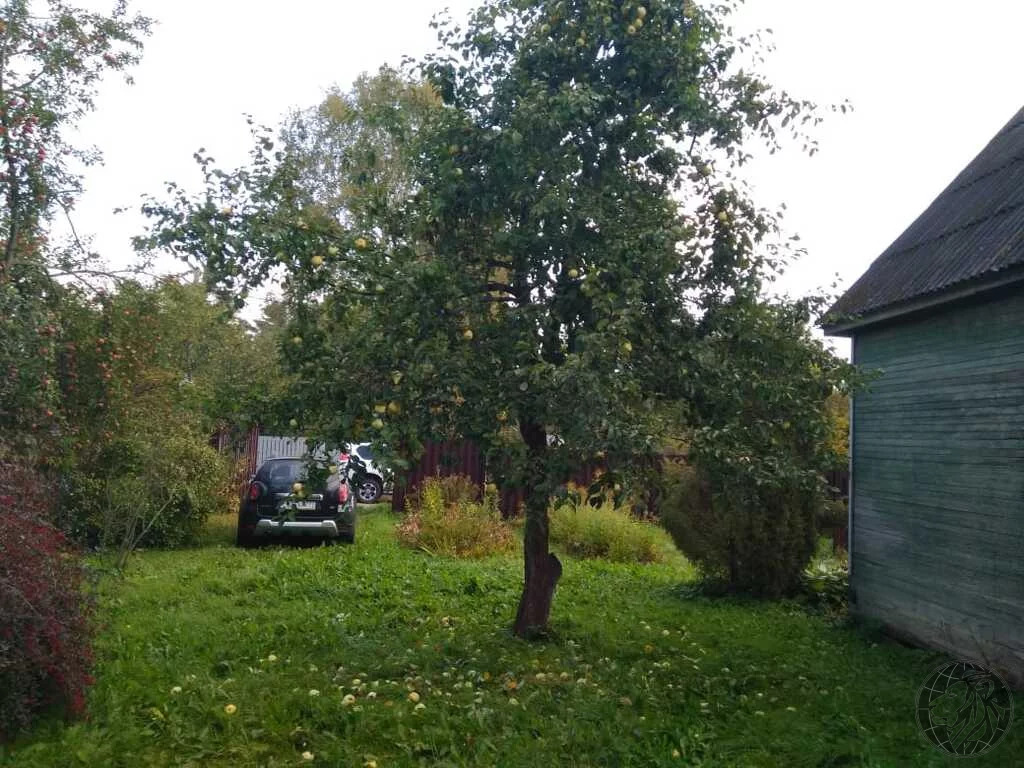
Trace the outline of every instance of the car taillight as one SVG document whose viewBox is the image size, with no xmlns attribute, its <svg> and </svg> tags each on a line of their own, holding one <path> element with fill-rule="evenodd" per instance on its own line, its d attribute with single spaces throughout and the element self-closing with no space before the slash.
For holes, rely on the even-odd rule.
<svg viewBox="0 0 1024 768">
<path fill-rule="evenodd" d="M 338 490 L 338 500 L 340 504 L 346 503 L 348 498 L 349 492 L 349 488 L 347 483 L 340 483 Z"/>
<path fill-rule="evenodd" d="M 264 491 L 264 488 L 262 484 L 258 482 L 254 482 L 250 484 L 248 495 L 250 500 L 256 500 L 262 496 Z"/>
</svg>

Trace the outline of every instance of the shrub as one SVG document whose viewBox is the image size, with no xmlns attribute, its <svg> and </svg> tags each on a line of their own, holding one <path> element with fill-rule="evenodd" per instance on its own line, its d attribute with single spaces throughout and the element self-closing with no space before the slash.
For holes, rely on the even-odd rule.
<svg viewBox="0 0 1024 768">
<path fill-rule="evenodd" d="M 124 498 L 130 505 L 132 497 L 145 504 L 145 512 L 137 507 L 140 523 L 147 523 L 147 516 L 155 521 L 142 543 L 151 546 L 175 547 L 195 543 L 209 516 L 224 511 L 222 489 L 223 484 L 230 479 L 231 468 L 223 456 L 197 436 L 184 434 L 167 436 L 146 446 L 145 458 L 146 464 L 138 480 L 132 478 L 128 493 Z M 133 487 L 142 495 L 136 496 Z"/>
<path fill-rule="evenodd" d="M 145 435 L 132 435 L 110 441 L 91 464 L 71 473 L 62 500 L 61 528 L 79 541 L 121 551 L 124 557 L 137 546 L 174 547 L 194 543 L 211 515 L 230 511 L 238 496 L 229 462 L 199 436 L 183 430 L 181 434 L 153 432 Z"/>
<path fill-rule="evenodd" d="M 831 535 L 833 529 L 845 527 L 848 522 L 848 516 L 847 501 L 840 499 L 836 500 L 827 500 L 823 502 L 820 509 L 816 521 L 819 534 L 827 534 Z"/>
<path fill-rule="evenodd" d="M 452 475 L 428 478 L 413 495 L 410 503 L 413 508 L 422 507 L 426 504 L 432 504 L 439 503 L 447 507 L 453 505 L 478 501 L 480 497 L 479 487 L 466 475 Z"/>
<path fill-rule="evenodd" d="M 84 711 L 86 688 L 91 682 L 90 602 L 83 591 L 84 569 L 80 560 L 63 535 L 36 515 L 21 508 L 16 497 L 5 493 L 0 498 L 0 616 L 4 617 L 0 625 L 0 741 L 8 739 L 28 725 L 38 713 L 56 706 L 71 716 Z"/>
<path fill-rule="evenodd" d="M 821 501 L 820 495 L 778 479 L 771 483 L 758 484 L 741 473 L 717 473 L 717 482 L 711 482 L 700 469 L 690 469 L 681 487 L 662 508 L 662 522 L 681 551 L 696 564 L 707 578 L 724 581 L 731 590 L 772 598 L 794 593 L 800 588 L 800 574 L 813 553 L 816 536 L 815 520 Z"/>
<path fill-rule="evenodd" d="M 616 505 L 610 497 L 606 497 L 595 506 L 577 490 L 571 488 L 565 499 L 555 503 L 550 512 L 550 539 L 572 556 L 587 558 L 600 558 L 618 562 L 632 562 L 647 563 L 661 560 L 664 546 L 663 535 L 655 525 L 634 519 L 629 508 Z"/>
<path fill-rule="evenodd" d="M 666 524 L 685 553 L 711 578 L 724 580 L 728 589 L 770 598 L 796 593 L 816 543 L 816 519 L 825 495 L 824 475 L 838 460 L 828 439 L 833 431 L 825 403 L 833 393 L 856 391 L 867 378 L 835 355 L 808 331 L 817 314 L 828 306 L 821 296 L 797 300 L 759 299 L 739 294 L 709 309 L 701 338 L 689 360 L 688 372 L 695 384 L 686 426 L 688 456 L 696 471 L 697 501 L 661 513 L 673 519 Z"/>
<path fill-rule="evenodd" d="M 712 559 L 715 546 L 714 527 L 710 525 L 712 514 L 708 488 L 701 481 L 696 468 L 682 461 L 666 461 L 663 468 L 662 479 L 663 495 L 660 511 L 660 521 L 679 549 L 698 564 L 705 563 Z"/>
<path fill-rule="evenodd" d="M 28 514 L 39 517 L 48 517 L 53 511 L 53 489 L 48 477 L 25 461 L 4 459 L 8 452 L 5 446 L 0 441 L 0 508 L 17 508 Z"/>
<path fill-rule="evenodd" d="M 804 571 L 802 577 L 802 591 L 805 598 L 812 604 L 821 608 L 830 614 L 841 616 L 847 612 L 849 588 L 849 570 L 847 557 L 844 552 L 837 555 L 831 554 L 831 541 L 822 538 L 817 556 Z"/>
<path fill-rule="evenodd" d="M 403 544 L 432 554 L 456 557 L 475 558 L 512 550 L 516 544 L 513 529 L 502 520 L 495 494 L 487 494 L 479 501 L 476 486 L 466 477 L 453 476 L 442 478 L 428 478 L 409 500 L 409 511 L 397 528 L 398 539 Z"/>
</svg>

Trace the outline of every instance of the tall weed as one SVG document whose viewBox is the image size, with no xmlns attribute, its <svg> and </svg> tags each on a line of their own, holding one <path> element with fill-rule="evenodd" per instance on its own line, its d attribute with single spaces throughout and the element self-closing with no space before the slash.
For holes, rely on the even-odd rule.
<svg viewBox="0 0 1024 768">
<path fill-rule="evenodd" d="M 662 561 L 666 536 L 655 524 L 634 519 L 629 507 L 619 506 L 608 496 L 593 507 L 584 493 L 570 489 L 566 498 L 555 503 L 550 511 L 550 539 L 570 555 L 586 558 L 601 558 L 617 562 L 646 563 Z"/>
<path fill-rule="evenodd" d="M 477 488 L 468 478 L 455 476 L 442 478 L 428 478 L 409 502 L 409 510 L 396 530 L 398 539 L 403 545 L 437 555 L 465 558 L 477 558 L 510 551 L 516 546 L 512 527 L 502 520 L 496 495 L 486 494 L 479 500 Z"/>
</svg>

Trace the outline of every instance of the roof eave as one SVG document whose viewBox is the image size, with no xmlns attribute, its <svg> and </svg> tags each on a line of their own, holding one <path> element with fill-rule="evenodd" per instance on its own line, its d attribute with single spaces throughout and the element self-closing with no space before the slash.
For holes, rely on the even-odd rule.
<svg viewBox="0 0 1024 768">
<path fill-rule="evenodd" d="M 974 280 L 953 286 L 946 290 L 918 297 L 908 301 L 886 307 L 857 316 L 848 316 L 836 322 L 822 322 L 822 328 L 827 336 L 852 336 L 864 328 L 896 319 L 900 317 L 960 300 L 991 290 L 1024 281 L 1024 266 L 1000 271 Z"/>
</svg>

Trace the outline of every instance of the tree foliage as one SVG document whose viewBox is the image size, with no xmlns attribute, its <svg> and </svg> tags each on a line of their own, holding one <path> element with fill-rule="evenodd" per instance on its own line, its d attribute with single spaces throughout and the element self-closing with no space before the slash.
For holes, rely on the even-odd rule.
<svg viewBox="0 0 1024 768">
<path fill-rule="evenodd" d="M 317 107 L 295 112 L 282 128 L 282 144 L 288 156 L 296 165 L 297 178 L 305 199 L 322 208 L 327 215 L 358 231 L 380 229 L 405 234 L 403 221 L 386 222 L 387 217 L 397 215 L 416 190 L 415 165 L 416 135 L 441 105 L 436 93 L 427 83 L 410 81 L 392 68 L 382 67 L 375 75 L 361 75 L 347 92 L 334 87 Z"/>
<path fill-rule="evenodd" d="M 707 316 L 711 329 L 691 350 L 696 386 L 690 395 L 689 461 L 695 469 L 672 480 L 679 486 L 669 493 L 663 511 L 664 523 L 682 550 L 710 577 L 734 589 L 774 598 L 798 590 L 801 572 L 815 551 L 818 518 L 826 489 L 824 474 L 835 466 L 834 425 L 827 405 L 839 385 L 847 390 L 858 385 L 861 377 L 810 334 L 809 322 L 827 308 L 812 298 L 795 301 L 732 301 Z"/>
<path fill-rule="evenodd" d="M 206 516 L 218 510 L 220 486 L 233 482 L 229 469 L 209 445 L 210 435 L 219 428 L 245 430 L 273 409 L 273 394 L 278 384 L 278 356 L 218 304 L 209 302 L 202 284 L 167 278 L 151 286 L 125 281 L 113 293 L 67 295 L 63 308 L 62 347 L 60 357 L 65 461 L 72 479 L 70 492 L 61 507 L 62 526 L 99 544 L 131 550 L 136 544 L 175 545 L 193 540 Z"/>
<path fill-rule="evenodd" d="M 411 457 L 428 437 L 472 436 L 511 469 L 510 479 L 528 482 L 525 587 L 515 631 L 545 626 L 560 565 L 548 552 L 548 498 L 574 468 L 597 455 L 619 465 L 656 446 L 665 430 L 662 414 L 679 407 L 699 436 L 719 435 L 721 451 L 735 451 L 742 441 L 729 442 L 731 422 L 710 426 L 731 398 L 767 434 L 778 421 L 767 409 L 747 408 L 750 393 L 718 346 L 745 313 L 791 311 L 762 308 L 758 296 L 781 263 L 774 216 L 754 204 L 730 174 L 754 139 L 777 147 L 781 133 L 816 119 L 811 105 L 791 98 L 733 63 L 748 43 L 733 38 L 727 26 L 728 8 L 652 0 L 647 3 L 487 0 L 463 28 L 439 22 L 440 49 L 414 70 L 438 95 L 415 119 L 397 108 L 387 86 L 361 101 L 358 89 L 345 103 L 350 121 L 334 146 L 320 141 L 277 149 L 268 134 L 259 136 L 250 167 L 227 173 L 201 158 L 208 186 L 199 200 L 180 193 L 171 202 L 146 204 L 155 226 L 151 243 L 203 261 L 216 288 L 239 297 L 281 264 L 293 318 L 290 360 L 298 378 L 304 427 L 333 439 L 369 438 Z M 310 168 L 363 168 L 352 187 L 326 189 L 303 182 Z M 400 185 L 373 172 L 372 150 L 404 145 Z M 840 365 L 787 371 L 801 392 L 836 378 Z M 767 369 L 762 383 L 782 401 L 790 384 Z M 811 471 L 797 452 L 783 472 Z M 770 321 L 774 341 L 796 324 Z M 802 332 L 791 337 L 797 356 L 807 353 Z"/>
<path fill-rule="evenodd" d="M 830 423 L 830 431 L 828 441 L 830 449 L 835 457 L 835 467 L 846 466 L 849 458 L 850 402 L 850 396 L 837 391 L 831 394 L 825 403 Z"/>
<path fill-rule="evenodd" d="M 58 212 L 70 213 L 82 188 L 79 169 L 100 159 L 96 149 L 76 147 L 67 137 L 81 118 L 93 109 L 97 84 L 107 71 L 125 71 L 139 60 L 143 37 L 149 33 L 150 19 L 129 14 L 125 0 L 119 1 L 109 15 L 88 11 L 57 0 L 39 3 L 26 0 L 6 0 L 0 8 L 0 198 L 0 240 L 3 250 L 0 260 L 0 282 L 14 280 L 16 264 L 45 262 L 64 273 L 79 271 L 91 254 L 82 252 L 80 241 L 67 250 L 47 244 L 47 227 Z"/>
<path fill-rule="evenodd" d="M 69 294 L 60 282 L 66 277 L 94 289 L 94 277 L 108 275 L 71 226 L 70 212 L 81 189 L 80 169 L 100 158 L 95 150 L 75 146 L 69 137 L 79 120 L 93 108 L 98 81 L 108 71 L 124 71 L 137 61 L 149 19 L 129 16 L 125 2 L 118 2 L 108 15 L 82 9 L 58 0 L 6 0 L 0 4 L 0 466 L 5 479 L 0 494 L 0 616 L 0 740 L 11 737 L 43 711 L 60 704 L 70 716 L 83 712 L 91 658 L 90 606 L 84 588 L 85 569 L 67 540 L 48 520 L 57 495 L 55 467 L 67 470 L 70 463 L 62 363 L 66 344 L 62 337 Z M 68 215 L 71 242 L 56 242 L 50 228 L 59 212 Z"/>
<path fill-rule="evenodd" d="M 98 80 L 108 71 L 123 71 L 135 63 L 150 22 L 145 17 L 130 16 L 123 1 L 107 16 L 53 0 L 37 3 L 26 0 L 8 0 L 0 5 L 0 403 L 0 454 L 8 447 L 18 454 L 42 455 L 55 449 L 54 433 L 59 429 L 59 394 L 56 387 L 58 318 L 62 290 L 54 276 L 73 276 L 87 284 L 101 270 L 76 234 L 70 244 L 50 241 L 49 228 L 58 212 L 70 213 L 81 190 L 80 168 L 99 159 L 96 150 L 74 146 L 67 136 L 83 116 L 93 109 Z"/>
</svg>

